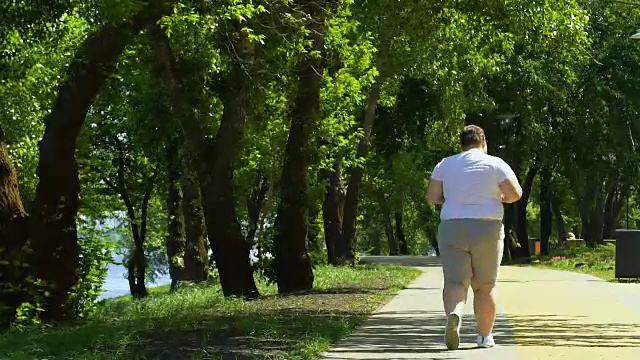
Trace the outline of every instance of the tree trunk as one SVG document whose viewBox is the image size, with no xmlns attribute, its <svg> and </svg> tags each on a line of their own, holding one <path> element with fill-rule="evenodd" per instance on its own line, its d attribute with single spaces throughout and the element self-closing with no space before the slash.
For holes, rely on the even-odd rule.
<svg viewBox="0 0 640 360">
<path fill-rule="evenodd" d="M 270 187 L 268 178 L 262 174 L 259 170 L 255 186 L 249 198 L 247 206 L 249 224 L 247 234 L 247 241 L 252 244 L 255 242 L 255 236 L 257 232 L 263 205 Z"/>
<path fill-rule="evenodd" d="M 384 211 L 383 216 L 383 220 L 385 229 L 385 233 L 387 238 L 389 255 L 392 256 L 398 255 L 398 245 L 395 236 L 394 230 L 390 213 L 388 211 Z"/>
<path fill-rule="evenodd" d="M 167 163 L 168 185 L 167 200 L 168 216 L 169 220 L 168 225 L 168 236 L 166 242 L 166 249 L 169 267 L 169 272 L 171 279 L 171 290 L 176 290 L 178 282 L 182 280 L 183 264 L 182 259 L 185 251 L 184 222 L 181 205 L 183 196 L 180 184 L 182 164 L 180 160 L 181 154 L 179 150 L 178 137 L 174 137 L 168 141 L 167 152 Z"/>
<path fill-rule="evenodd" d="M 325 243 L 327 248 L 328 262 L 334 266 L 343 265 L 348 261 L 350 248 L 346 246 L 340 246 L 345 244 L 342 240 L 342 227 L 344 203 L 344 187 L 340 173 L 341 171 L 341 159 L 335 159 L 333 169 L 325 169 L 321 172 L 322 178 L 326 181 L 325 196 L 323 207 L 323 215 Z M 337 245 L 340 248 L 336 249 Z"/>
<path fill-rule="evenodd" d="M 424 204 L 420 207 L 420 211 L 419 213 L 422 231 L 425 237 L 427 238 L 430 245 L 436 253 L 436 256 L 440 256 L 438 244 L 437 233 L 437 229 L 432 226 L 428 226 L 427 224 L 433 224 L 433 217 L 438 217 L 437 212 L 433 211 L 433 208 L 428 205 Z"/>
<path fill-rule="evenodd" d="M 403 229 L 403 217 L 402 210 L 395 212 L 395 219 L 396 237 L 398 242 L 400 255 L 409 255 L 409 251 L 408 246 L 405 235 Z"/>
<path fill-rule="evenodd" d="M 505 234 L 503 252 L 502 264 L 508 263 L 508 262 L 512 261 L 514 257 L 513 254 L 515 254 L 516 250 L 514 246 L 513 233 L 513 232 L 506 231 Z"/>
<path fill-rule="evenodd" d="M 354 252 L 356 225 L 358 199 L 363 177 L 363 168 L 359 166 L 355 166 L 349 172 L 350 176 L 344 203 L 344 213 L 342 234 L 341 241 L 343 246 L 349 248 L 349 261 L 352 261 L 355 254 Z M 382 76 L 378 75 L 368 95 L 367 106 L 361 123 L 364 133 L 357 147 L 356 153 L 356 157 L 360 159 L 367 157 L 369 146 L 369 142 L 376 115 L 377 104 L 380 96 L 380 91 L 384 80 Z M 382 56 L 380 53 L 376 66 L 380 72 L 382 65 Z"/>
<path fill-rule="evenodd" d="M 587 245 L 593 246 L 600 243 L 603 243 L 603 238 L 605 211 L 606 194 L 608 194 L 615 188 L 617 181 L 617 176 L 611 173 L 607 178 L 604 190 L 600 187 L 596 194 L 594 202 L 589 212 L 586 213 L 587 217 L 583 216 L 582 218 L 583 232 L 583 237 Z"/>
<path fill-rule="evenodd" d="M 264 229 L 266 221 L 266 214 L 259 220 L 259 229 L 258 236 L 256 240 L 257 255 L 258 263 L 258 267 L 263 275 L 265 271 L 264 254 L 264 247 L 263 243 L 264 235 Z"/>
<path fill-rule="evenodd" d="M 183 277 L 184 281 L 202 282 L 208 280 L 209 270 L 209 263 L 208 248 L 205 241 L 204 217 L 201 202 L 201 196 L 197 182 L 193 175 L 190 167 L 185 159 L 183 162 L 183 169 L 181 181 L 183 197 L 182 209 L 184 221 L 186 243 L 185 247 Z"/>
<path fill-rule="evenodd" d="M 143 240 L 137 223 L 132 223 L 131 225 L 134 241 L 134 247 L 132 255 L 128 262 L 128 278 L 130 293 L 134 298 L 138 299 L 146 297 L 149 294 L 146 288 L 145 279 L 146 261 L 144 251 L 144 238 Z"/>
<path fill-rule="evenodd" d="M 142 202 L 140 206 L 140 218 L 138 219 L 136 213 L 135 208 L 126 188 L 124 177 L 124 155 L 121 151 L 118 163 L 118 186 L 121 197 L 126 207 L 134 242 L 134 247 L 132 256 L 128 264 L 128 277 L 131 295 L 135 298 L 142 298 L 148 295 L 145 282 L 147 265 L 144 246 L 147 232 L 148 209 L 151 196 L 155 183 L 155 179 L 157 171 L 150 177 L 146 179 L 146 183 L 145 190 Z"/>
<path fill-rule="evenodd" d="M 4 132 L 0 125 L 0 328 L 8 326 L 15 316 L 16 309 L 26 300 L 28 295 L 25 286 L 25 281 L 28 275 L 25 271 L 24 254 L 24 248 L 27 238 L 27 218 L 20 196 L 17 175 L 8 155 L 7 147 L 4 141 Z"/>
<path fill-rule="evenodd" d="M 630 188 L 627 181 L 622 187 L 618 183 L 613 186 L 607 195 L 607 198 L 605 202 L 603 239 L 613 239 L 615 236 L 615 230 L 620 226 L 620 218 L 626 198 L 629 194 Z"/>
<path fill-rule="evenodd" d="M 149 16 L 154 22 L 159 18 L 159 14 L 150 14 L 146 8 L 132 19 L 113 25 L 107 25 L 84 41 L 67 71 L 69 76 L 59 89 L 57 98 L 52 110 L 45 120 L 45 133 L 39 144 L 39 161 L 36 173 L 39 180 L 33 205 L 30 213 L 32 256 L 33 269 L 35 277 L 43 281 L 48 292 L 41 317 L 46 322 L 58 322 L 73 317 L 76 309 L 69 303 L 70 295 L 79 278 L 79 249 L 77 239 L 76 219 L 78 208 L 78 196 L 80 188 L 77 166 L 75 159 L 76 139 L 85 120 L 87 111 L 108 77 L 114 70 L 118 58 Z"/>
<path fill-rule="evenodd" d="M 516 217 L 516 235 L 520 246 L 516 251 L 515 255 L 520 258 L 529 256 L 529 246 L 528 225 L 527 212 L 528 202 L 532 191 L 534 180 L 538 170 L 538 161 L 537 157 L 533 164 L 527 173 L 525 180 L 522 187 L 523 189 L 523 194 L 520 200 L 515 203 Z"/>
<path fill-rule="evenodd" d="M 251 85 L 249 77 L 244 66 L 251 62 L 251 50 L 247 34 L 241 31 L 238 24 L 238 40 L 234 40 L 230 45 L 234 50 L 239 58 L 234 60 L 227 79 L 226 93 L 223 99 L 224 108 L 221 123 L 216 137 L 214 150 L 215 160 L 212 173 L 213 177 L 204 181 L 206 194 L 204 194 L 205 213 L 211 214 L 207 216 L 208 233 L 212 251 L 219 271 L 221 281 L 228 290 L 228 295 L 239 295 L 247 299 L 255 298 L 259 295 L 255 282 L 249 256 L 251 246 L 243 235 L 237 218 L 233 176 L 234 176 L 235 161 L 240 149 L 242 135 L 247 116 L 248 104 L 248 93 Z"/>
<path fill-rule="evenodd" d="M 542 169 L 540 181 L 540 231 L 541 251 L 541 255 L 548 255 L 550 248 L 550 239 L 552 228 L 551 190 L 551 172 L 549 167 L 545 165 Z"/>
<path fill-rule="evenodd" d="M 259 295 L 253 276 L 253 272 L 249 259 L 250 246 L 243 236 L 237 219 L 233 183 L 234 163 L 238 153 L 247 110 L 247 93 L 250 85 L 248 76 L 243 66 L 251 61 L 247 33 L 238 30 L 238 40 L 234 40 L 230 47 L 237 53 L 227 79 L 227 92 L 223 98 L 224 108 L 222 119 L 215 142 L 211 144 L 205 137 L 205 132 L 194 116 L 189 116 L 181 123 L 190 155 L 197 167 L 197 172 L 202 192 L 204 213 L 212 252 L 218 271 L 224 296 L 238 296 L 249 299 L 255 298 Z M 162 72 L 164 82 L 173 97 L 175 116 L 191 113 L 189 103 L 182 92 L 180 83 L 177 78 L 175 62 L 166 33 L 154 23 L 150 23 L 148 27 L 157 60 Z"/>
<path fill-rule="evenodd" d="M 560 199 L 558 198 L 557 194 L 553 194 L 551 198 L 551 203 L 552 217 L 555 219 L 558 239 L 558 244 L 561 248 L 566 242 L 567 238 L 567 234 L 564 219 L 562 215 Z"/>
<path fill-rule="evenodd" d="M 619 192 L 619 188 L 616 183 L 616 186 L 612 186 L 606 195 L 604 210 L 603 233 L 603 238 L 608 238 L 608 235 L 611 235 L 617 224 L 614 224 L 615 219 L 614 208 L 614 204 Z"/>
<path fill-rule="evenodd" d="M 505 235 L 504 239 L 503 256 L 503 264 L 512 260 L 516 252 L 516 248 L 514 245 L 513 234 L 515 234 L 516 224 L 516 217 L 515 204 L 503 204 L 504 210 L 504 229 Z"/>
<path fill-rule="evenodd" d="M 307 213 L 307 247 L 314 265 L 318 263 L 324 263 L 323 254 L 324 256 L 323 247 L 323 240 L 321 236 L 322 226 L 318 221 L 321 210 L 322 204 L 316 201 L 310 201 Z"/>
<path fill-rule="evenodd" d="M 437 257 L 441 256 L 440 255 L 439 247 L 437 239 L 438 238 L 430 238 L 429 240 L 430 244 L 432 248 L 433 248 L 435 252 Z"/>
<path fill-rule="evenodd" d="M 375 255 L 377 256 L 382 255 L 382 232 L 381 232 L 379 227 L 375 227 L 372 231 L 373 231 L 372 244 L 372 251 L 371 255 Z"/>
<path fill-rule="evenodd" d="M 144 250 L 144 240 L 142 237 L 141 227 L 137 222 L 135 211 L 132 207 L 127 209 L 134 243 L 134 247 L 130 258 L 127 264 L 128 276 L 128 281 L 131 295 L 135 298 L 139 299 L 147 296 L 148 294 L 145 283 L 145 274 L 146 264 Z"/>
<path fill-rule="evenodd" d="M 307 39 L 311 41 L 313 51 L 323 55 L 321 56 L 306 54 L 299 64 L 298 77 L 299 75 L 298 90 L 291 114 L 291 122 L 281 179 L 281 198 L 275 222 L 274 250 L 275 254 L 275 269 L 279 293 L 289 293 L 309 290 L 313 287 L 314 277 L 310 260 L 306 247 L 306 225 L 305 216 L 308 182 L 308 153 L 311 134 L 316 127 L 319 114 L 321 82 L 324 70 L 324 40 L 325 30 L 324 2 L 305 0 L 300 2 L 302 10 L 311 17 L 307 27 L 311 30 Z"/>
<path fill-rule="evenodd" d="M 586 211 L 586 215 L 581 215 L 582 237 L 587 245 L 592 246 L 596 244 L 601 241 L 602 237 L 603 225 L 603 216 L 598 216 L 598 207 L 603 213 L 603 207 L 599 206 L 600 201 L 596 199 L 596 204 Z"/>
</svg>

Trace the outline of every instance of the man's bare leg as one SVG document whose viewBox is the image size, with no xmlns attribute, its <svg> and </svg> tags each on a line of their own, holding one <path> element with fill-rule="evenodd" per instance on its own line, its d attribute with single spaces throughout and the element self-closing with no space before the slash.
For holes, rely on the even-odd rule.
<svg viewBox="0 0 640 360">
<path fill-rule="evenodd" d="M 468 290 L 468 284 L 464 284 L 452 282 L 445 282 L 443 293 L 443 299 L 446 315 L 447 313 L 447 323 L 445 331 L 445 344 L 449 350 L 454 350 L 458 349 L 460 342 L 460 328 L 462 319 L 461 316 L 463 305 L 466 303 Z"/>
<path fill-rule="evenodd" d="M 467 300 L 468 289 L 469 285 L 465 284 L 456 283 L 450 282 L 452 283 L 445 283 L 443 291 L 443 300 L 446 316 L 453 312 L 461 313 L 463 307 Z"/>
<path fill-rule="evenodd" d="M 479 286 L 474 286 L 474 311 L 476 318 L 478 329 L 478 334 L 483 337 L 491 335 L 494 325 L 496 317 L 497 307 L 496 300 L 497 296 L 497 292 L 494 285 L 481 285 Z"/>
</svg>

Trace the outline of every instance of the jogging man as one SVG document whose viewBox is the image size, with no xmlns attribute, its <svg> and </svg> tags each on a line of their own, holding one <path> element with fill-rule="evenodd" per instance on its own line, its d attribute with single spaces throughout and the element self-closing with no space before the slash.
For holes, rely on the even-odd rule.
<svg viewBox="0 0 640 360">
<path fill-rule="evenodd" d="M 435 204 L 442 204 L 440 225 L 438 231 L 438 243 L 444 278 L 443 300 L 447 321 L 445 333 L 445 344 L 450 351 L 459 348 L 460 339 L 459 335 L 462 309 L 467 299 L 468 289 L 470 285 L 474 292 L 474 311 L 478 327 L 477 345 L 486 349 L 495 345 L 492 333 L 496 314 L 496 293 L 495 286 L 503 252 L 504 241 L 503 212 L 503 203 L 513 203 L 521 198 L 522 190 L 515 174 L 508 164 L 501 159 L 487 154 L 487 145 L 484 132 L 479 126 L 469 125 L 464 128 L 460 135 L 461 153 L 446 158 L 439 162 L 432 173 L 428 189 L 428 201 Z"/>
</svg>

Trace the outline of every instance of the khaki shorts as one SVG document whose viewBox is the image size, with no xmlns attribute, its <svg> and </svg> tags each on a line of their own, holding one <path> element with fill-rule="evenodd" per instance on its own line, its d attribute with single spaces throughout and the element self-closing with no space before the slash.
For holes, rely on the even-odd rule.
<svg viewBox="0 0 640 360">
<path fill-rule="evenodd" d="M 445 284 L 460 284 L 466 286 L 470 285 L 475 288 L 481 286 L 492 286 L 496 283 L 499 269 L 503 254 L 504 241 L 504 228 L 502 222 L 497 220 L 473 219 L 452 219 L 442 221 L 438 230 L 438 243 L 444 277 Z"/>
</svg>

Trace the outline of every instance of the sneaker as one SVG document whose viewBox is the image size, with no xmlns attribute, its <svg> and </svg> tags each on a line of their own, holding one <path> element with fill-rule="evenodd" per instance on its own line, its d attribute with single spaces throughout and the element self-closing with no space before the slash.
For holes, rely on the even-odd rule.
<svg viewBox="0 0 640 360">
<path fill-rule="evenodd" d="M 494 335 L 482 336 L 478 335 L 477 338 L 477 344 L 479 348 L 491 348 L 495 346 L 495 342 L 493 336 Z"/>
<path fill-rule="evenodd" d="M 459 335 L 461 323 L 461 318 L 459 314 L 452 312 L 447 318 L 447 323 L 445 333 L 445 343 L 448 350 L 457 350 L 459 346 L 460 342 L 460 335 Z"/>
</svg>

